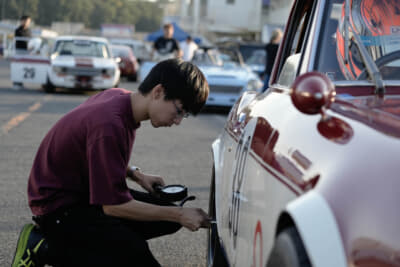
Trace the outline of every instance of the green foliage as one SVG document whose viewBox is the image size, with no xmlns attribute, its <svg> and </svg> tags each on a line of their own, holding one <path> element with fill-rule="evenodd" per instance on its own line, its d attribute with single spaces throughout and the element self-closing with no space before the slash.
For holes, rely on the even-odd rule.
<svg viewBox="0 0 400 267">
<path fill-rule="evenodd" d="M 30 15 L 37 25 L 50 26 L 52 22 L 75 22 L 84 23 L 87 28 L 99 29 L 102 23 L 129 24 L 134 24 L 136 31 L 152 31 L 158 29 L 160 25 L 163 12 L 158 3 L 136 0 L 43 0 L 0 0 L 0 13 L 4 19 L 18 19 L 21 15 L 26 14 Z"/>
</svg>

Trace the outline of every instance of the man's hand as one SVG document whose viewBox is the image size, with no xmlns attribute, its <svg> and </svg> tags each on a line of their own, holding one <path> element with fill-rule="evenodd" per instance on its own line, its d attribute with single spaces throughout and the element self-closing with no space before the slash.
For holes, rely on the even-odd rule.
<svg viewBox="0 0 400 267">
<path fill-rule="evenodd" d="M 146 174 L 141 172 L 139 168 L 133 169 L 131 168 L 133 167 L 128 167 L 126 175 L 132 180 L 139 184 L 140 186 L 150 193 L 154 193 L 153 185 L 157 184 L 163 186 L 165 185 L 163 178 L 159 176 Z"/>
<path fill-rule="evenodd" d="M 157 184 L 163 186 L 165 185 L 163 178 L 159 176 L 140 173 L 138 179 L 137 183 L 148 192 L 150 193 L 154 193 L 154 189 L 153 186 Z"/>
<path fill-rule="evenodd" d="M 196 231 L 200 228 L 209 228 L 210 226 L 210 221 L 211 219 L 202 209 L 198 208 L 182 208 L 179 223 L 186 228 L 192 231 Z"/>
</svg>

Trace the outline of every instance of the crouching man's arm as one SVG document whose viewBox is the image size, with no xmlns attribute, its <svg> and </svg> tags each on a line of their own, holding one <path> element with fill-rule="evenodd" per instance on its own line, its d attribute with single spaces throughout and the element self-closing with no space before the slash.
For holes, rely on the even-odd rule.
<svg viewBox="0 0 400 267">
<path fill-rule="evenodd" d="M 128 219 L 142 221 L 170 221 L 180 223 L 184 227 L 192 231 L 197 231 L 200 227 L 208 228 L 210 225 L 210 218 L 201 208 L 190 208 L 167 206 L 160 206 L 138 201 L 133 199 L 125 203 L 117 205 L 104 205 L 103 210 L 106 215 Z"/>
</svg>

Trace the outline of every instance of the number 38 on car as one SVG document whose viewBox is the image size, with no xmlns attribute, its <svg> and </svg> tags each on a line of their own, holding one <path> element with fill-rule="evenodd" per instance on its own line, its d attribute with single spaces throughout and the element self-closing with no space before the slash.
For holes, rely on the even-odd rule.
<svg viewBox="0 0 400 267">
<path fill-rule="evenodd" d="M 400 150 L 400 15 L 398 1 L 350 0 L 295 0 L 292 7 L 270 80 L 270 87 L 265 93 L 245 92 L 234 105 L 222 132 L 212 145 L 213 165 L 210 200 L 210 214 L 216 222 L 209 230 L 207 266 L 247 266 L 251 267 L 272 266 L 400 266 L 400 209 L 400 164 L 397 156 Z"/>
</svg>

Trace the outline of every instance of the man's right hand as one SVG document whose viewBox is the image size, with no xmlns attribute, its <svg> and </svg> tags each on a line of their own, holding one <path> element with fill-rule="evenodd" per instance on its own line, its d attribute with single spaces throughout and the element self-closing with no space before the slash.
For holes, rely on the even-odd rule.
<svg viewBox="0 0 400 267">
<path fill-rule="evenodd" d="M 192 231 L 196 231 L 200 228 L 209 228 L 210 226 L 210 222 L 211 218 L 200 208 L 182 208 L 179 223 L 184 227 Z"/>
</svg>

